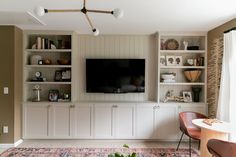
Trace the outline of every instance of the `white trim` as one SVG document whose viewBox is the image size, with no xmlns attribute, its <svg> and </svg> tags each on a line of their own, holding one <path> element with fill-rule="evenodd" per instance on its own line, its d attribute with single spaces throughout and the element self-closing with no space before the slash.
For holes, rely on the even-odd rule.
<svg viewBox="0 0 236 157">
<path fill-rule="evenodd" d="M 22 139 L 18 140 L 18 141 L 14 143 L 14 147 L 16 147 L 22 143 L 23 143 L 23 140 Z"/>
<path fill-rule="evenodd" d="M 24 141 L 21 139 L 19 140 L 13 144 L 0 144 L 0 148 L 7 148 L 16 147 L 22 143 Z"/>
</svg>

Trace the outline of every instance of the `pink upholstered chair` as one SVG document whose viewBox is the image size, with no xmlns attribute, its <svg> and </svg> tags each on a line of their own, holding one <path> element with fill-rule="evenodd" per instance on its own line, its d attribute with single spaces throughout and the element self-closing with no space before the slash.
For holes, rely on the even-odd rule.
<svg viewBox="0 0 236 157">
<path fill-rule="evenodd" d="M 199 144 L 200 146 L 201 129 L 196 126 L 193 123 L 192 125 L 192 121 L 193 119 L 197 119 L 208 118 L 204 115 L 196 112 L 192 112 L 188 111 L 187 112 L 183 112 L 179 113 L 180 129 L 182 133 L 180 140 L 178 144 L 177 149 L 178 150 L 184 134 L 188 136 L 189 138 L 189 151 L 190 157 L 191 157 L 191 139 L 199 140 Z"/>
<path fill-rule="evenodd" d="M 212 139 L 208 141 L 207 146 L 208 150 L 212 155 L 214 157 L 236 157 L 236 143 L 229 142 L 216 139 Z"/>
</svg>

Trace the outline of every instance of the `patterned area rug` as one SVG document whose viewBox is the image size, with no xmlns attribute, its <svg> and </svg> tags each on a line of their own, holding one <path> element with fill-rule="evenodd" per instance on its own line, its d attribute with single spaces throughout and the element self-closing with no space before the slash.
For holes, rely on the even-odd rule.
<svg viewBox="0 0 236 157">
<path fill-rule="evenodd" d="M 179 149 L 179 151 L 174 150 L 176 149 L 162 148 L 133 148 L 129 149 L 121 148 L 11 148 L 3 152 L 0 156 L 3 157 L 106 157 L 111 153 L 119 152 L 126 153 L 130 153 L 135 152 L 137 153 L 139 157 L 189 157 L 189 153 L 188 149 Z M 192 150 L 192 157 L 199 157 L 199 155 L 196 151 Z"/>
</svg>

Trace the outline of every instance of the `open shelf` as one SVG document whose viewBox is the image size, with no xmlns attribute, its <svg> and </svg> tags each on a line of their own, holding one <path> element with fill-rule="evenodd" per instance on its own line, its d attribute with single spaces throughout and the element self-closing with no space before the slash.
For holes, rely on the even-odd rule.
<svg viewBox="0 0 236 157">
<path fill-rule="evenodd" d="M 205 66 L 160 66 L 161 69 L 204 69 L 207 67 Z"/>
<path fill-rule="evenodd" d="M 25 82 L 28 84 L 46 84 L 44 85 L 51 84 L 72 84 L 72 82 L 48 82 L 44 81 L 46 82 Z"/>
<path fill-rule="evenodd" d="M 161 82 L 160 85 L 205 85 L 205 83 L 199 82 L 195 82 L 191 83 L 193 82 L 181 83 L 177 82 L 171 83 L 167 83 Z"/>
<path fill-rule="evenodd" d="M 27 65 L 24 67 L 29 68 L 70 68 L 73 66 L 69 65 Z"/>
<path fill-rule="evenodd" d="M 31 52 L 72 52 L 72 49 L 26 49 L 26 51 Z"/>
<path fill-rule="evenodd" d="M 173 53 L 177 54 L 177 53 L 181 54 L 190 53 L 204 53 L 207 51 L 203 50 L 160 50 L 160 53 Z"/>
</svg>

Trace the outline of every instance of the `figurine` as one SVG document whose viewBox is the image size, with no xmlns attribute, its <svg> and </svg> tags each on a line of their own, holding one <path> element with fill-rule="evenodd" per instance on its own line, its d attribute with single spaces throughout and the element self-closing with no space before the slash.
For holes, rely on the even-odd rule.
<svg viewBox="0 0 236 157">
<path fill-rule="evenodd" d="M 184 49 L 185 50 L 187 50 L 188 44 L 188 42 L 187 41 L 183 41 Z"/>
</svg>

